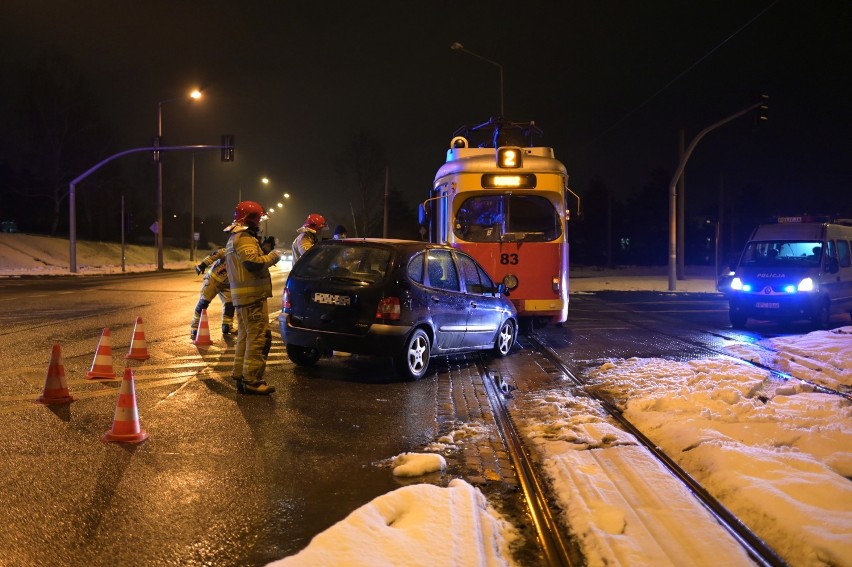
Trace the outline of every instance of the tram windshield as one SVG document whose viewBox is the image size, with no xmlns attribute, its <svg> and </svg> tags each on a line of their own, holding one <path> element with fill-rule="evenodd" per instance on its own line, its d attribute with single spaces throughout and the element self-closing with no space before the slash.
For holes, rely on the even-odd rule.
<svg viewBox="0 0 852 567">
<path fill-rule="evenodd" d="M 559 213 L 553 203 L 543 196 L 535 195 L 491 194 L 471 197 L 463 202 L 457 212 L 454 223 L 454 233 L 456 237 L 471 242 L 549 242 L 562 237 L 562 226 Z"/>
</svg>

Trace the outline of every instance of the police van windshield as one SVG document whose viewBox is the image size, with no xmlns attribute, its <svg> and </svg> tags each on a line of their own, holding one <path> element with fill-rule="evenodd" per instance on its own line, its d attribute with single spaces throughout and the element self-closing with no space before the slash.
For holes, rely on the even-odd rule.
<svg viewBox="0 0 852 567">
<path fill-rule="evenodd" d="M 548 199 L 539 195 L 516 195 L 494 194 L 472 197 L 465 200 L 457 212 L 454 224 L 454 233 L 458 238 L 471 242 L 497 242 L 506 241 L 549 242 L 562 236 L 562 227 L 558 211 Z"/>
<path fill-rule="evenodd" d="M 741 266 L 768 267 L 819 267 L 822 254 L 822 242 L 818 241 L 754 241 L 747 244 L 741 259 Z"/>
</svg>

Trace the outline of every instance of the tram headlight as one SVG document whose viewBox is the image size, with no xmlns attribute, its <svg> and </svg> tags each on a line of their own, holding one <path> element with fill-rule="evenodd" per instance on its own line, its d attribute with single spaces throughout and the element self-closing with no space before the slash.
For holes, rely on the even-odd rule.
<svg viewBox="0 0 852 567">
<path fill-rule="evenodd" d="M 518 287 L 518 278 L 512 274 L 508 274 L 504 276 L 502 281 L 508 290 L 512 290 Z"/>
</svg>

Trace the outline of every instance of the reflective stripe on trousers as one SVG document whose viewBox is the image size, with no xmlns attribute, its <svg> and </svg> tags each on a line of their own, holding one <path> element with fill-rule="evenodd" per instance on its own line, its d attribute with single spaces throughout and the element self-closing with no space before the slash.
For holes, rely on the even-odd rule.
<svg viewBox="0 0 852 567">
<path fill-rule="evenodd" d="M 266 365 L 266 360 L 271 344 L 271 332 L 268 313 L 267 301 L 265 298 L 249 305 L 235 308 L 238 325 L 237 339 L 235 349 L 233 377 L 241 377 L 248 382 L 258 381 L 262 380 Z"/>
</svg>

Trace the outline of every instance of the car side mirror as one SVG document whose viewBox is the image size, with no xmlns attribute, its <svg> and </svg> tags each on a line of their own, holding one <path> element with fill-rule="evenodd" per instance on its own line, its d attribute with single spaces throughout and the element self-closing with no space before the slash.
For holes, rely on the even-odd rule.
<svg viewBox="0 0 852 567">
<path fill-rule="evenodd" d="M 504 295 L 508 296 L 510 294 L 509 293 L 508 289 L 504 283 L 498 283 L 496 286 L 495 290 L 494 290 L 496 295 Z"/>
<path fill-rule="evenodd" d="M 829 257 L 826 262 L 826 272 L 833 274 L 839 272 L 839 266 L 837 258 Z"/>
</svg>

